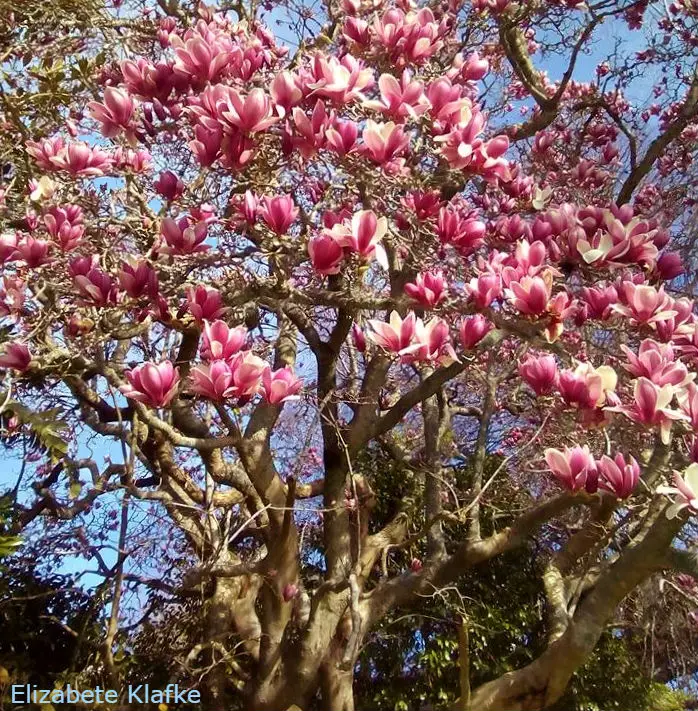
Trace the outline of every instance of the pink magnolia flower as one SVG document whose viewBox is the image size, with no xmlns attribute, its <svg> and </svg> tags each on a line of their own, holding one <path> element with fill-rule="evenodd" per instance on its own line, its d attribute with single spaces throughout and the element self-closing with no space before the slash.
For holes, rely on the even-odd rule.
<svg viewBox="0 0 698 711">
<path fill-rule="evenodd" d="M 112 137 L 129 128 L 135 107 L 133 100 L 125 90 L 109 86 L 105 88 L 103 103 L 95 102 L 90 102 L 88 106 L 91 116 L 101 124 L 102 134 L 107 137 Z"/>
<path fill-rule="evenodd" d="M 270 97 L 259 87 L 251 90 L 247 96 L 243 97 L 236 91 L 231 89 L 228 93 L 225 101 L 218 105 L 222 118 L 230 125 L 236 128 L 243 133 L 250 134 L 261 132 L 280 120 L 281 116 L 275 113 L 273 103 Z"/>
<path fill-rule="evenodd" d="M 612 306 L 618 302 L 618 294 L 616 290 L 612 285 L 603 287 L 583 288 L 582 293 L 585 304 L 587 316 L 592 319 L 605 320 L 609 318 L 612 312 Z"/>
<path fill-rule="evenodd" d="M 481 58 L 477 52 L 474 52 L 465 59 L 461 69 L 461 76 L 467 81 L 479 81 L 485 77 L 489 70 L 489 61 L 485 58 Z"/>
<path fill-rule="evenodd" d="M 635 488 L 640 478 L 640 468 L 636 460 L 631 455 L 627 464 L 622 454 L 619 453 L 612 459 L 605 455 L 597 462 L 599 474 L 599 488 L 608 491 L 618 498 L 623 499 L 629 497 Z"/>
<path fill-rule="evenodd" d="M 648 426 L 659 426 L 662 442 L 667 445 L 670 441 L 670 434 L 673 420 L 689 420 L 687 415 L 669 407 L 676 393 L 676 389 L 673 385 L 667 384 L 660 387 L 645 377 L 640 377 L 635 381 L 634 392 L 634 402 L 628 406 L 617 406 L 606 409 L 610 411 L 620 412 L 633 421 Z"/>
<path fill-rule="evenodd" d="M 111 157 L 113 168 L 119 171 L 128 172 L 139 174 L 151 171 L 153 166 L 152 161 L 152 157 L 149 151 L 144 149 L 134 150 L 127 148 L 117 147 L 114 151 Z"/>
<path fill-rule="evenodd" d="M 509 288 L 505 290 L 505 294 L 514 307 L 521 313 L 527 315 L 542 315 L 546 310 L 551 296 L 552 282 L 552 275 L 548 271 L 545 276 L 524 277 L 519 281 L 510 283 Z"/>
<path fill-rule="evenodd" d="M 209 166 L 213 164 L 218 157 L 220 153 L 223 141 L 223 132 L 219 125 L 214 126 L 197 124 L 194 129 L 194 139 L 188 143 L 189 147 L 195 155 L 197 160 L 201 166 Z M 244 155 L 245 151 L 240 151 L 237 156 L 237 161 L 244 163 L 243 158 L 250 158 Z"/>
<path fill-rule="evenodd" d="M 670 344 L 661 344 L 651 339 L 644 339 L 640 345 L 637 357 L 627 346 L 621 345 L 621 349 L 625 354 L 630 364 L 623 366 L 636 377 L 645 377 L 660 386 L 667 384 L 678 386 L 684 386 L 695 378 L 695 374 L 689 374 L 684 364 L 675 360 L 673 349 Z"/>
<path fill-rule="evenodd" d="M 166 101 L 173 88 L 179 81 L 169 63 L 163 62 L 154 63 L 144 58 L 140 58 L 136 61 L 126 60 L 121 63 L 121 70 L 124 81 L 130 93 L 147 100 L 155 99 L 161 102 Z"/>
<path fill-rule="evenodd" d="M 362 353 L 366 351 L 366 337 L 364 332 L 362 328 L 355 322 L 352 326 L 351 333 L 352 341 L 357 350 Z"/>
<path fill-rule="evenodd" d="M 21 314 L 24 309 L 26 285 L 22 280 L 16 277 L 12 277 L 4 276 L 0 290 L 0 316 L 17 316 Z"/>
<path fill-rule="evenodd" d="M 294 375 L 293 369 L 289 366 L 273 371 L 269 368 L 265 368 L 262 378 L 264 396 L 267 402 L 274 405 L 289 401 L 298 399 L 298 393 L 302 387 L 302 381 Z"/>
<path fill-rule="evenodd" d="M 19 258 L 18 245 L 19 233 L 15 232 L 10 232 L 0 235 L 0 264 L 4 264 L 15 261 Z"/>
<path fill-rule="evenodd" d="M 617 383 L 617 375 L 611 367 L 605 365 L 595 368 L 589 363 L 580 363 L 574 371 L 566 369 L 560 372 L 558 379 L 558 387 L 563 400 L 569 405 L 575 405 L 584 409 L 594 409 L 603 406 L 609 398 L 617 402 L 614 393 Z"/>
<path fill-rule="evenodd" d="M 477 107 L 473 107 L 472 114 L 467 122 L 461 122 L 448 133 L 442 136 L 438 136 L 434 139 L 442 144 L 440 151 L 452 169 L 466 169 L 482 176 L 489 181 L 496 179 L 507 179 L 510 175 L 509 163 L 501 157 L 509 149 L 509 139 L 504 135 L 496 136 L 488 141 L 484 141 L 478 137 L 482 132 L 485 125 L 485 117 Z"/>
<path fill-rule="evenodd" d="M 164 218 L 161 227 L 161 234 L 166 244 L 162 251 L 174 255 L 187 255 L 199 252 L 206 251 L 209 247 L 203 243 L 207 236 L 207 226 L 205 222 L 198 222 L 192 225 L 185 216 L 176 221 L 171 218 Z"/>
<path fill-rule="evenodd" d="M 49 260 L 49 252 L 51 248 L 51 244 L 46 240 L 34 238 L 32 235 L 25 235 L 17 245 L 18 254 L 28 267 L 35 268 L 47 263 Z"/>
<path fill-rule="evenodd" d="M 125 372 L 129 384 L 120 386 L 120 390 L 127 398 L 132 399 L 155 408 L 167 407 L 175 396 L 179 382 L 179 372 L 168 359 L 157 364 L 150 362 L 143 363 L 131 370 Z"/>
<path fill-rule="evenodd" d="M 528 355 L 525 361 L 519 364 L 518 371 L 525 382 L 533 389 L 537 396 L 550 393 L 557 385 L 559 374 L 557 362 L 553 355 Z"/>
<path fill-rule="evenodd" d="M 138 262 L 132 262 L 124 261 L 118 274 L 119 284 L 122 290 L 131 298 L 138 299 L 146 295 L 152 300 L 156 299 L 159 291 L 158 276 L 157 272 L 146 262 L 142 261 Z"/>
<path fill-rule="evenodd" d="M 264 204 L 259 208 L 259 215 L 268 227 L 274 232 L 279 235 L 286 234 L 291 226 L 298 216 L 299 210 L 295 205 L 293 198 L 289 195 L 282 195 L 272 197 L 264 196 L 263 199 Z"/>
<path fill-rule="evenodd" d="M 185 186 L 182 180 L 171 171 L 165 170 L 160 173 L 158 178 L 153 184 L 154 189 L 164 198 L 171 201 L 176 200 L 184 194 Z"/>
<path fill-rule="evenodd" d="M 494 328 L 494 324 L 481 314 L 475 314 L 464 318 L 461 323 L 459 329 L 461 344 L 465 350 L 471 350 Z"/>
<path fill-rule="evenodd" d="M 362 48 L 368 46 L 370 39 L 370 34 L 368 22 L 354 17 L 348 17 L 345 21 L 342 33 L 344 37 L 348 42 L 352 42 Z"/>
<path fill-rule="evenodd" d="M 195 287 L 191 286 L 186 289 L 187 306 L 189 311 L 196 321 L 202 322 L 216 320 L 225 314 L 229 309 L 223 306 L 221 294 L 217 289 L 200 284 Z"/>
<path fill-rule="evenodd" d="M 80 275 L 84 276 L 87 275 L 90 270 L 99 268 L 99 258 L 96 254 L 89 257 L 74 257 L 69 263 L 69 272 L 72 277 L 75 277 Z"/>
<path fill-rule="evenodd" d="M 231 62 L 233 54 L 218 42 L 210 42 L 205 38 L 197 34 L 185 40 L 173 33 L 169 37 L 171 45 L 175 48 L 176 57 L 173 68 L 176 73 L 199 82 L 213 82 L 223 74 Z"/>
<path fill-rule="evenodd" d="M 211 322 L 205 321 L 201 354 L 205 360 L 229 360 L 244 348 L 248 337 L 247 329 L 242 326 L 231 328 L 223 321 L 217 320 Z"/>
<path fill-rule="evenodd" d="M 440 303 L 445 297 L 448 291 L 447 283 L 441 271 L 418 274 L 415 281 L 406 284 L 404 288 L 405 293 L 425 308 L 432 308 Z"/>
<path fill-rule="evenodd" d="M 218 401 L 235 397 L 237 391 L 233 381 L 233 371 L 228 361 L 216 360 L 208 364 L 200 364 L 191 369 L 190 384 L 193 392 L 213 401 Z"/>
<path fill-rule="evenodd" d="M 83 212 L 81 207 L 77 205 L 64 205 L 59 207 L 52 207 L 44 216 L 44 223 L 49 234 L 58 244 L 63 251 L 69 251 L 75 248 L 81 242 L 85 229 L 83 225 Z"/>
<path fill-rule="evenodd" d="M 459 360 L 451 344 L 450 331 L 447 323 L 439 317 L 434 317 L 428 323 L 424 324 L 421 319 L 417 319 L 415 327 L 414 344 L 409 352 L 404 355 L 408 360 L 439 362 L 443 366 Z"/>
<path fill-rule="evenodd" d="M 389 53 L 390 60 L 400 67 L 406 64 L 422 64 L 430 57 L 441 49 L 443 42 L 439 37 L 447 30 L 448 25 L 445 19 L 439 22 L 430 8 L 426 7 L 416 10 L 410 10 L 406 12 L 396 7 L 392 7 L 381 15 L 376 15 L 373 25 L 373 33 L 378 42 L 382 44 Z"/>
<path fill-rule="evenodd" d="M 390 74 L 382 74 L 378 81 L 381 101 L 366 101 L 364 105 L 368 108 L 377 110 L 393 117 L 398 120 L 402 120 L 409 116 L 415 118 L 424 113 L 430 105 L 424 94 L 424 86 L 422 82 L 413 80 L 409 71 L 404 69 L 400 81 Z"/>
<path fill-rule="evenodd" d="M 673 495 L 676 497 L 667 511 L 667 518 L 674 518 L 684 509 L 688 508 L 693 513 L 698 513 L 698 464 L 694 463 L 686 468 L 682 475 L 676 471 L 673 472 L 673 482 L 674 486 L 660 486 L 656 489 L 658 493 Z"/>
<path fill-rule="evenodd" d="M 349 54 L 345 54 L 340 60 L 333 56 L 328 56 L 317 53 L 314 58 L 310 69 L 314 80 L 307 84 L 308 89 L 312 90 L 314 95 L 325 97 L 338 104 L 344 104 L 354 100 L 363 98 L 362 90 L 371 86 L 374 82 L 372 71 L 363 67 L 362 63 Z"/>
<path fill-rule="evenodd" d="M 76 288 L 80 294 L 97 306 L 105 306 L 116 304 L 117 286 L 109 275 L 97 268 L 92 268 L 85 274 L 79 274 L 73 277 L 73 281 Z"/>
<path fill-rule="evenodd" d="M 308 244 L 308 251 L 313 268 L 318 274 L 325 275 L 337 274 L 340 270 L 344 257 L 344 252 L 342 247 L 337 240 L 327 233 L 313 237 Z"/>
<path fill-rule="evenodd" d="M 0 356 L 0 367 L 16 370 L 20 372 L 24 372 L 28 369 L 32 359 L 30 351 L 27 344 L 16 343 L 5 343 L 4 350 Z"/>
<path fill-rule="evenodd" d="M 355 213 L 352 217 L 350 225 L 343 223 L 335 224 L 331 230 L 325 230 L 324 234 L 332 238 L 342 247 L 358 254 L 365 260 L 375 259 L 384 269 L 388 268 L 387 255 L 383 246 L 380 242 L 387 232 L 388 225 L 386 217 L 379 218 L 372 210 L 363 210 Z"/>
<path fill-rule="evenodd" d="M 112 157 L 99 147 L 92 147 L 83 142 L 72 142 L 50 159 L 51 164 L 54 170 L 63 170 L 77 177 L 89 177 L 102 176 L 110 170 L 113 164 Z"/>
<path fill-rule="evenodd" d="M 32 156 L 41 170 L 51 171 L 55 169 L 54 159 L 64 150 L 65 145 L 64 138 L 57 136 L 41 141 L 27 141 L 26 144 L 27 153 Z"/>
<path fill-rule="evenodd" d="M 259 201 L 255 193 L 250 190 L 246 190 L 244 195 L 235 195 L 230 198 L 230 206 L 235 211 L 234 222 L 237 227 L 251 226 L 256 223 L 259 205 Z"/>
<path fill-rule="evenodd" d="M 400 127 L 392 122 L 382 123 L 377 123 L 369 118 L 362 133 L 364 144 L 360 149 L 368 158 L 378 164 L 385 165 L 404 153 L 409 144 L 409 138 Z"/>
<path fill-rule="evenodd" d="M 578 491 L 587 487 L 595 491 L 597 472 L 596 463 L 587 446 L 565 447 L 564 451 L 551 448 L 545 450 L 545 460 L 550 470 L 563 487 L 571 491 Z"/>
<path fill-rule="evenodd" d="M 662 254 L 657 261 L 656 266 L 657 272 L 662 279 L 669 281 L 683 274 L 685 271 L 681 255 L 677 252 L 670 251 Z"/>
<path fill-rule="evenodd" d="M 358 135 L 358 127 L 357 123 L 351 120 L 343 120 L 335 118 L 332 124 L 327 128 L 325 136 L 326 138 L 327 148 L 343 156 L 351 152 L 356 143 Z"/>
<path fill-rule="evenodd" d="M 683 387 L 677 390 L 676 397 L 681 410 L 689 419 L 692 428 L 694 432 L 698 432 L 698 387 L 694 382 L 690 382 Z"/>
<path fill-rule="evenodd" d="M 469 296 L 479 308 L 486 308 L 490 306 L 493 301 L 501 297 L 502 293 L 502 284 L 500 275 L 495 273 L 485 273 L 473 279 L 464 287 Z"/>
<path fill-rule="evenodd" d="M 453 244 L 465 257 L 483 244 L 486 231 L 486 226 L 484 222 L 475 219 L 465 218 L 458 213 L 444 206 L 439 212 L 437 224 L 437 234 L 442 243 Z"/>
<path fill-rule="evenodd" d="M 294 126 L 298 135 L 289 137 L 293 146 L 297 148 L 306 159 L 310 158 L 320 149 L 324 147 L 326 132 L 333 120 L 333 112 L 328 113 L 325 104 L 321 99 L 317 99 L 310 118 L 306 115 L 305 111 L 298 107 L 294 108 L 292 112 Z"/>
<path fill-rule="evenodd" d="M 440 212 L 442 200 L 440 192 L 436 190 L 416 190 L 411 192 L 401 200 L 402 205 L 416 216 L 419 221 L 427 221 Z"/>
<path fill-rule="evenodd" d="M 288 114 L 292 108 L 300 103 L 303 98 L 303 92 L 299 85 L 300 83 L 298 77 L 288 71 L 280 71 L 274 78 L 270 86 L 270 94 L 275 104 L 283 109 L 284 114 Z"/>
<path fill-rule="evenodd" d="M 632 282 L 624 281 L 621 286 L 627 305 L 617 304 L 612 307 L 615 311 L 629 318 L 632 323 L 639 325 L 651 324 L 666 320 L 677 314 L 676 310 L 672 309 L 672 304 L 669 296 L 665 294 L 663 286 L 658 289 L 645 284 L 636 285 Z"/>
<path fill-rule="evenodd" d="M 405 319 L 401 318 L 397 311 L 392 311 L 388 324 L 378 320 L 370 320 L 368 324 L 371 330 L 366 334 L 370 340 L 386 350 L 396 354 L 405 354 L 414 349 L 412 345 L 415 334 L 417 319 L 414 312 L 410 312 Z"/>
<path fill-rule="evenodd" d="M 262 378 L 265 371 L 269 369 L 269 365 L 263 360 L 249 352 L 238 353 L 230 362 L 233 373 L 233 384 L 235 388 L 235 395 L 240 401 L 245 402 L 258 392 L 262 384 Z"/>
</svg>

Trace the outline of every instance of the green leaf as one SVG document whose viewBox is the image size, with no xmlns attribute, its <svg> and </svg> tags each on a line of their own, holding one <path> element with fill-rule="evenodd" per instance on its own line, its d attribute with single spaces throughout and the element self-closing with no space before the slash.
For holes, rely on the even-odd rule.
<svg viewBox="0 0 698 711">
<path fill-rule="evenodd" d="M 68 444 L 60 434 L 68 428 L 67 423 L 60 418 L 61 413 L 60 409 L 56 408 L 36 413 L 19 402 L 11 401 L 2 414 L 3 419 L 15 415 L 21 423 L 30 429 L 34 443 L 49 453 L 52 459 L 57 460 L 65 456 L 68 450 Z M 0 392 L 0 402 L 4 396 Z"/>
</svg>

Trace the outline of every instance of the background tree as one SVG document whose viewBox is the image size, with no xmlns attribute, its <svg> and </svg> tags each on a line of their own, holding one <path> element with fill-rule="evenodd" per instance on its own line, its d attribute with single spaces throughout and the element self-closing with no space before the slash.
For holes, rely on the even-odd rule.
<svg viewBox="0 0 698 711">
<path fill-rule="evenodd" d="M 649 590 L 659 589 L 675 614 L 651 630 L 652 651 L 690 645 L 698 492 L 696 318 L 680 255 L 669 247 L 673 232 L 688 257 L 695 196 L 692 168 L 698 134 L 697 13 L 692 2 L 513 2 L 433 3 L 224 4 L 160 1 L 97 6 L 88 30 L 84 10 L 67 3 L 68 21 L 44 16 L 31 4 L 8 31 L 1 112 L 9 142 L 3 183 L 0 310 L 4 320 L 2 424 L 7 447 L 21 457 L 14 528 L 44 546 L 87 559 L 110 603 L 99 643 L 100 665 L 89 673 L 115 687 L 139 672 L 130 665 L 134 650 L 147 654 L 149 611 L 164 608 L 179 619 L 158 626 L 176 642 L 154 676 L 194 677 L 206 693 L 205 708 L 308 709 L 317 703 L 339 711 L 354 709 L 354 676 L 365 695 L 374 632 L 414 607 L 439 610 L 460 633 L 458 658 L 432 703 L 486 711 L 548 708 L 562 702 L 573 674 L 614 647 L 637 660 L 642 635 L 608 634 L 653 612 Z M 484 608 L 503 626 L 516 611 L 507 659 L 491 659 L 476 625 Z M 680 665 L 650 663 L 638 695 L 693 671 L 683 650 Z M 492 585 L 514 564 L 530 600 L 501 600 Z M 442 633 L 414 631 L 404 653 L 418 653 L 420 643 L 449 645 Z M 43 45 L 52 20 L 65 55 L 60 62 Z M 624 29 L 612 43 L 603 31 Z"/>
</svg>

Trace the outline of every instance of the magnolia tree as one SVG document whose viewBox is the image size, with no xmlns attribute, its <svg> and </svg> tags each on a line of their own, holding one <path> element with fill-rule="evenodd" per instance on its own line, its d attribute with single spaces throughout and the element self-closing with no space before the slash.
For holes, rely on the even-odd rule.
<svg viewBox="0 0 698 711">
<path fill-rule="evenodd" d="M 82 522 L 75 539 L 111 581 L 111 611 L 102 649 L 104 676 L 117 684 L 121 670 L 115 654 L 124 584 L 141 584 L 204 598 L 205 617 L 185 659 L 187 669 L 198 668 L 208 708 L 307 709 L 318 698 L 332 711 L 353 710 L 352 673 L 371 630 L 397 608 L 417 607 L 471 571 L 541 535 L 552 541 L 540 559 L 546 598 L 544 651 L 531 663 L 470 690 L 466 600 L 462 609 L 459 709 L 489 711 L 544 708 L 559 699 L 626 597 L 650 578 L 682 574 L 683 594 L 695 602 L 695 516 L 698 512 L 698 322 L 672 234 L 690 260 L 693 158 L 698 146 L 698 9 L 694 2 L 537 0 L 529 3 L 494 0 L 429 2 L 228 3 L 216 9 L 197 2 L 157 0 L 100 9 L 103 34 L 93 34 L 70 78 L 81 86 L 49 125 L 26 122 L 22 97 L 38 88 L 23 68 L 34 56 L 21 30 L 7 45 L 1 115 L 16 158 L 4 167 L 2 190 L 3 437 L 24 452 L 16 528 L 48 536 L 51 521 Z M 382 503 L 364 453 L 379 452 L 402 468 L 410 494 L 383 526 L 373 516 Z M 100 555 L 99 507 L 108 500 L 122 502 L 110 541 L 119 553 L 111 568 Z M 162 581 L 174 563 L 182 574 L 172 586 Z M 136 529 L 128 523 L 133 509 L 145 512 Z M 468 477 L 454 477 L 455 465 L 466 462 Z"/>
</svg>

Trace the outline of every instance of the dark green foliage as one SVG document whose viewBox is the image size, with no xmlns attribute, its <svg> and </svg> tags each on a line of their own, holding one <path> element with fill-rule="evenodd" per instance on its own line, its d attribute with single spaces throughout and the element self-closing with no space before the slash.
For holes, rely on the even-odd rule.
<svg viewBox="0 0 698 711">
<path fill-rule="evenodd" d="M 70 576 L 51 573 L 40 574 L 31 561 L 14 555 L 3 560 L 3 568 L 0 578 L 0 665 L 5 667 L 15 682 L 40 684 L 42 688 L 50 687 L 67 672 L 85 669 L 99 639 L 98 619 L 100 611 L 92 597 L 74 586 Z"/>
</svg>

